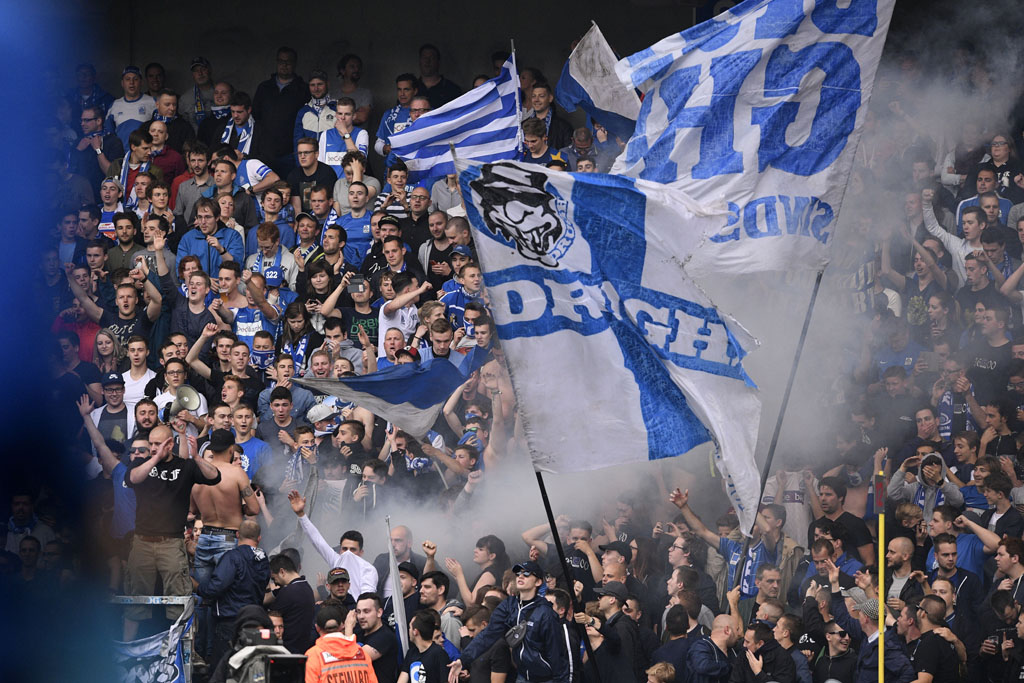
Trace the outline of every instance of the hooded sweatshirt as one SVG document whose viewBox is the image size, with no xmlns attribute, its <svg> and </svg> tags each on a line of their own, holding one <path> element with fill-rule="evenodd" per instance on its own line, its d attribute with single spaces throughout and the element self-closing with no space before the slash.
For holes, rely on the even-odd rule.
<svg viewBox="0 0 1024 683">
<path fill-rule="evenodd" d="M 958 508 L 963 505 L 963 495 L 958 487 L 948 480 L 948 467 L 939 455 L 932 454 L 925 457 L 921 463 L 921 468 L 931 463 L 940 464 L 942 468 L 942 479 L 938 485 L 929 484 L 925 483 L 921 475 L 917 476 L 918 481 L 911 483 L 905 481 L 907 473 L 901 469 L 893 473 L 887 492 L 889 499 L 896 502 L 903 501 L 913 502 L 922 508 L 924 512 L 924 519 L 930 519 L 934 508 L 943 504 L 949 504 Z"/>
</svg>

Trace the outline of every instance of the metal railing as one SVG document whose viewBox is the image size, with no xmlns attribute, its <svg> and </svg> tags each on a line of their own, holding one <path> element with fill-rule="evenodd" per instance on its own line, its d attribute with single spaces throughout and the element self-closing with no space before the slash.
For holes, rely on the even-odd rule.
<svg viewBox="0 0 1024 683">
<path fill-rule="evenodd" d="M 185 611 L 194 610 L 195 604 L 195 595 L 181 596 L 134 596 L 120 595 L 114 596 L 110 599 L 111 604 L 127 605 L 163 606 L 172 605 L 181 605 Z M 192 665 L 193 637 L 195 622 L 181 636 L 182 651 L 182 660 L 186 683 L 191 683 L 192 677 Z"/>
</svg>

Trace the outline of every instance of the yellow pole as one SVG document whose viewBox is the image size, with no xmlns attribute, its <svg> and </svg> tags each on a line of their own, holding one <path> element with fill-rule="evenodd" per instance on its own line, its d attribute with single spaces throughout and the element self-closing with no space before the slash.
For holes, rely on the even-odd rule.
<svg viewBox="0 0 1024 683">
<path fill-rule="evenodd" d="M 882 507 L 878 515 L 878 525 L 877 529 L 878 541 L 878 559 L 877 566 L 879 567 L 878 578 L 879 589 L 878 593 L 879 609 L 879 616 L 878 627 L 879 631 L 878 646 L 878 681 L 884 681 L 884 655 L 885 611 L 886 607 L 884 598 L 885 594 L 884 564 L 885 552 L 885 520 L 884 507 Z M 884 471 L 879 471 L 878 480 L 884 482 Z"/>
</svg>

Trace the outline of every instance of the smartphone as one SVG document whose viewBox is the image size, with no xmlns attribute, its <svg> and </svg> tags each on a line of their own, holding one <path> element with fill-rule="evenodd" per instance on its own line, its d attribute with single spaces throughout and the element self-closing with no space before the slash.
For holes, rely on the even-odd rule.
<svg viewBox="0 0 1024 683">
<path fill-rule="evenodd" d="M 942 370 L 943 362 L 942 358 L 938 353 L 931 351 L 923 351 L 918 358 L 926 363 L 928 371 L 933 372 L 937 372 Z"/>
<path fill-rule="evenodd" d="M 357 275 L 352 278 L 347 288 L 347 293 L 361 293 L 365 291 L 366 284 L 365 281 L 365 277 L 361 275 Z"/>
</svg>

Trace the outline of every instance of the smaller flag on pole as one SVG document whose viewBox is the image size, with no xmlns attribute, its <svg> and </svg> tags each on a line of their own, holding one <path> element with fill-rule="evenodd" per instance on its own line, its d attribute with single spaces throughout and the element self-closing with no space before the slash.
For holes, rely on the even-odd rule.
<svg viewBox="0 0 1024 683">
<path fill-rule="evenodd" d="M 402 131 L 392 136 L 390 140 L 393 152 L 406 163 L 409 171 L 409 182 L 456 173 L 449 144 L 453 144 L 460 158 L 482 162 L 514 159 L 517 155 L 517 139 L 519 132 L 518 94 L 519 82 L 512 56 L 503 65 L 498 76 L 482 84 L 441 107 L 423 115 Z"/>
<path fill-rule="evenodd" d="M 629 140 L 633 134 L 641 106 L 641 102 L 634 89 L 623 84 L 616 74 L 617 58 L 595 22 L 575 48 L 564 66 L 555 91 L 556 101 L 568 112 L 581 108 L 612 135 L 624 141 Z"/>
<path fill-rule="evenodd" d="M 392 592 L 393 610 L 396 628 L 401 644 L 402 657 L 409 650 L 408 618 L 405 613 L 404 598 L 399 573 L 398 564 L 391 541 L 391 531 L 390 516 L 386 516 L 387 535 L 386 540 L 388 549 L 390 578 Z"/>
</svg>

